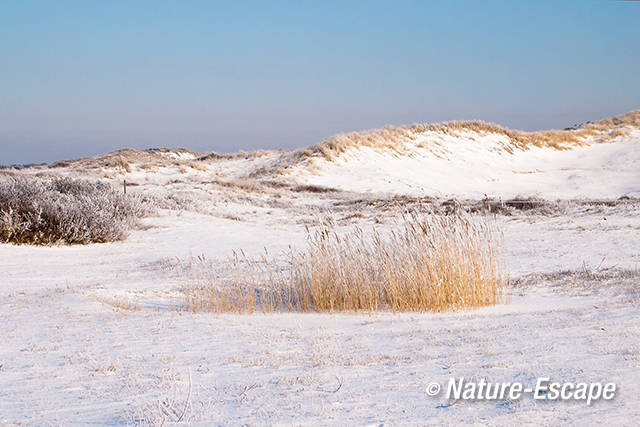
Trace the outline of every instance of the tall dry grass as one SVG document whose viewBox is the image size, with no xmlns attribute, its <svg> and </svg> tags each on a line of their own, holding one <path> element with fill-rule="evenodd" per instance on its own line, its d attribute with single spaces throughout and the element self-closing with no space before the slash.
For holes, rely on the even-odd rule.
<svg viewBox="0 0 640 427">
<path fill-rule="evenodd" d="M 185 298 L 181 308 L 192 311 L 229 312 L 241 313 L 286 311 L 309 312 L 362 311 L 435 311 L 467 309 L 495 304 L 502 301 L 505 272 L 501 254 L 502 242 L 499 231 L 488 223 L 479 223 L 462 216 L 424 216 L 409 214 L 388 230 L 373 229 L 369 232 L 357 227 L 341 234 L 332 223 L 325 224 L 315 231 L 307 230 L 308 245 L 306 250 L 301 252 L 291 251 L 284 265 L 272 257 L 250 258 L 241 253 L 235 255 L 230 272 L 225 275 L 214 272 L 212 264 L 206 264 L 202 258 L 196 262 L 199 271 L 191 277 L 189 286 L 184 287 Z"/>
</svg>

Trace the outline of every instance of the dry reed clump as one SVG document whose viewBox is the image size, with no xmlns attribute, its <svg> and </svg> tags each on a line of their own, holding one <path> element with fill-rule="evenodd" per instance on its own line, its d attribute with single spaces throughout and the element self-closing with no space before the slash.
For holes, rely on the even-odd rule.
<svg viewBox="0 0 640 427">
<path fill-rule="evenodd" d="M 358 311 L 437 311 L 467 309 L 495 304 L 502 301 L 505 275 L 501 252 L 501 234 L 488 223 L 479 223 L 462 216 L 423 216 L 408 214 L 387 233 L 374 228 L 370 234 L 357 227 L 345 233 L 339 233 L 331 223 L 322 226 L 314 232 L 308 231 L 308 249 L 303 252 L 290 251 L 286 266 L 265 255 L 260 259 L 235 255 L 230 272 L 226 275 L 214 271 L 215 265 L 205 264 L 201 258 L 196 263 L 197 272 L 184 290 L 185 296 L 181 309 L 195 311 L 251 313 L 255 311 L 270 312 L 278 311 L 315 312 Z"/>
<path fill-rule="evenodd" d="M 0 182 L 0 242 L 22 244 L 89 243 L 122 240 L 138 218 L 151 213 L 151 208 L 136 197 L 122 194 L 106 183 L 67 178 L 57 178 L 51 179 L 24 176 L 11 178 Z"/>
<path fill-rule="evenodd" d="M 515 148 L 525 150 L 531 147 L 548 147 L 560 150 L 568 149 L 585 144 L 588 137 L 596 137 L 603 141 L 607 141 L 627 134 L 632 127 L 640 128 L 640 109 L 623 115 L 601 120 L 594 123 L 587 123 L 579 127 L 572 129 L 529 132 L 508 129 L 496 124 L 479 121 L 455 121 L 433 124 L 417 124 L 397 127 L 388 126 L 383 129 L 376 129 L 368 131 L 339 134 L 308 148 L 296 151 L 280 168 L 285 168 L 302 159 L 313 157 L 321 157 L 328 160 L 332 160 L 353 147 L 367 147 L 399 153 L 403 152 L 421 136 L 428 133 L 458 136 L 464 132 L 473 132 L 480 135 L 493 134 L 504 136 L 508 138 L 511 144 L 504 147 L 506 151 L 511 151 Z"/>
<path fill-rule="evenodd" d="M 207 181 L 203 181 L 203 184 L 210 184 L 232 189 L 237 190 L 241 190 L 249 192 L 261 193 L 259 194 L 265 193 L 265 187 L 262 183 L 249 180 L 238 180 L 228 181 L 217 179 Z"/>
</svg>

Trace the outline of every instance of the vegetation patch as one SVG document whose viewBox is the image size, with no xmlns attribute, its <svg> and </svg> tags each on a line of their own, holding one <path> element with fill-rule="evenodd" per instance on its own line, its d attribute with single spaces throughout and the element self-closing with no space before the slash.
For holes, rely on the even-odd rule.
<svg viewBox="0 0 640 427">
<path fill-rule="evenodd" d="M 9 178 L 0 182 L 0 242 L 6 243 L 47 245 L 60 243 L 73 244 L 84 244 L 122 240 L 139 218 L 152 212 L 152 208 L 136 196 L 123 194 L 107 183 L 69 178 L 45 178 L 22 176 Z"/>
<path fill-rule="evenodd" d="M 413 215 L 405 216 L 389 230 L 382 231 L 374 228 L 368 233 L 358 226 L 341 233 L 332 223 L 324 224 L 315 231 L 307 230 L 308 246 L 305 251 L 288 253 L 286 265 L 266 254 L 258 259 L 247 257 L 242 252 L 234 255 L 229 272 L 218 272 L 219 265 L 200 258 L 195 260 L 187 285 L 183 289 L 185 297 L 180 309 L 194 311 L 251 313 L 255 311 L 270 312 L 288 311 L 307 312 L 435 311 L 468 309 L 495 304 L 502 301 L 504 283 L 506 279 L 502 253 L 501 233 L 488 223 L 472 222 L 469 218 L 461 216 Z"/>
</svg>

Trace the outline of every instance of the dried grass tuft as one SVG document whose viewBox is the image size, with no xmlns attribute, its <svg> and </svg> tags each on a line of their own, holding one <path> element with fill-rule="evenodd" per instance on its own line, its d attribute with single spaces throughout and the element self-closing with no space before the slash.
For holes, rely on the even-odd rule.
<svg viewBox="0 0 640 427">
<path fill-rule="evenodd" d="M 286 266 L 266 255 L 259 259 L 252 259 L 241 253 L 234 255 L 231 271 L 225 273 L 215 271 L 215 265 L 206 263 L 202 258 L 195 261 L 195 273 L 184 290 L 185 296 L 181 309 L 193 311 L 252 313 L 256 311 L 268 312 L 283 311 L 309 312 L 362 311 L 435 311 L 468 309 L 495 304 L 502 301 L 505 275 L 501 249 L 501 233 L 488 223 L 473 222 L 466 216 L 422 216 L 415 214 L 408 214 L 390 230 L 383 232 L 375 228 L 369 233 L 358 227 L 341 234 L 332 223 L 325 224 L 315 231 L 307 230 L 308 246 L 305 252 L 290 251 Z"/>
</svg>

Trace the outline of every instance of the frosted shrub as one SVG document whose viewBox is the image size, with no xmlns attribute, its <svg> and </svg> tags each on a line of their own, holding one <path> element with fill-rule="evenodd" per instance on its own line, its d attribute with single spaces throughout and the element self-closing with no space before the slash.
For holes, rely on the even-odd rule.
<svg viewBox="0 0 640 427">
<path fill-rule="evenodd" d="M 137 219 L 149 213 L 150 209 L 135 196 L 122 194 L 107 183 L 68 178 L 45 179 L 34 177 L 13 177 L 0 182 L 0 242 L 22 244 L 52 244 L 56 243 L 81 244 L 115 241 L 125 238 L 130 228 L 135 224 Z"/>
</svg>

